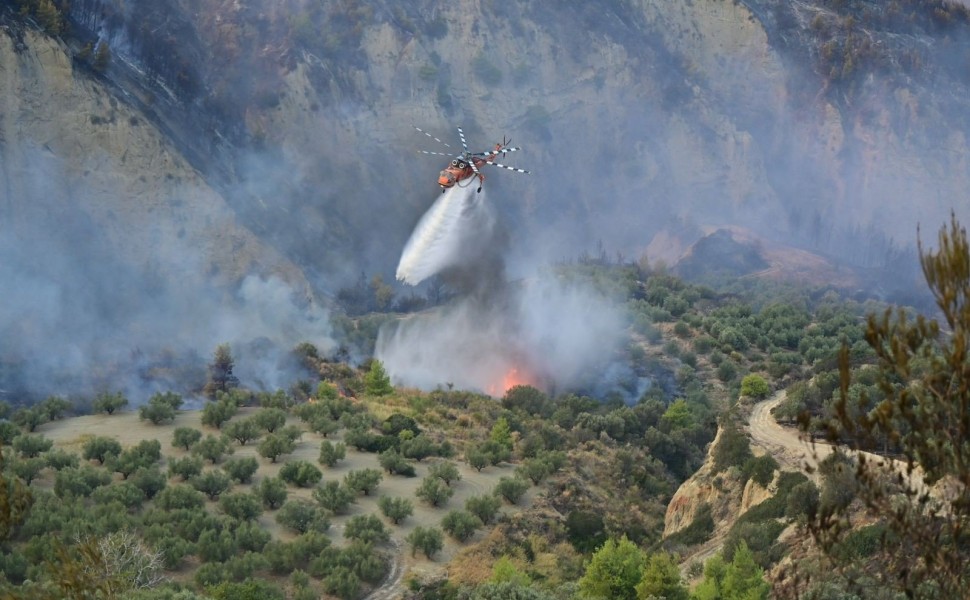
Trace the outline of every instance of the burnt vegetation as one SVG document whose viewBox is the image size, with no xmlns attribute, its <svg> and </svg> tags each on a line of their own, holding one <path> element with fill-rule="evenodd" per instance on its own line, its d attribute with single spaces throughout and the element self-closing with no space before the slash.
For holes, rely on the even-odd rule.
<svg viewBox="0 0 970 600">
<path fill-rule="evenodd" d="M 966 52 L 967 26 L 970 21 L 970 10 L 961 3 L 942 0 L 892 0 L 888 2 L 831 0 L 822 0 L 818 2 L 777 6 L 772 9 L 779 28 L 772 36 L 779 45 L 794 55 L 800 54 L 809 59 L 808 63 L 820 78 L 829 97 L 841 103 L 859 94 L 867 76 L 877 74 L 881 77 L 904 85 L 909 81 L 929 82 L 952 81 L 964 86 L 970 84 L 970 53 Z M 756 13 L 759 2 L 754 2 Z"/>
</svg>

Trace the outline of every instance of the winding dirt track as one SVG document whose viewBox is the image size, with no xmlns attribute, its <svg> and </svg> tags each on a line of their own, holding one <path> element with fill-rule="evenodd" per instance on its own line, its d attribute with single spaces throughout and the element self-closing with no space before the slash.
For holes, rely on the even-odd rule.
<svg viewBox="0 0 970 600">
<path fill-rule="evenodd" d="M 771 410 L 786 398 L 786 393 L 782 390 L 769 399 L 754 406 L 749 421 L 749 432 L 753 441 L 769 450 L 782 466 L 791 468 L 810 476 L 817 484 L 821 484 L 819 472 L 815 467 L 832 453 L 835 447 L 826 443 L 810 443 L 796 428 L 780 426 L 771 414 Z M 846 453 L 863 459 L 882 471 L 884 475 L 904 481 L 912 489 L 922 493 L 928 493 L 937 500 L 946 500 L 949 494 L 946 486 L 942 485 L 929 489 L 924 482 L 922 470 L 917 466 L 911 470 L 905 461 L 891 458 L 864 451 L 855 451 L 842 447 Z"/>
<path fill-rule="evenodd" d="M 784 389 L 768 399 L 758 403 L 753 408 L 748 421 L 748 429 L 753 442 L 765 448 L 783 467 L 805 473 L 807 468 L 811 469 L 813 477 L 817 477 L 817 463 L 832 453 L 832 447 L 825 444 L 812 444 L 796 429 L 779 425 L 770 412 L 787 397 Z"/>
<path fill-rule="evenodd" d="M 391 543 L 394 548 L 390 555 L 391 562 L 388 574 L 382 584 L 366 596 L 364 600 L 392 600 L 399 597 L 403 590 L 403 578 L 405 572 L 402 549 L 400 544 L 397 540 L 392 538 Z"/>
<path fill-rule="evenodd" d="M 821 477 L 817 469 L 818 463 L 833 453 L 835 447 L 826 443 L 812 443 L 797 428 L 781 426 L 770 412 L 786 399 L 786 392 L 781 390 L 768 399 L 754 405 L 750 414 L 747 427 L 753 444 L 763 447 L 776 459 L 783 470 L 793 470 L 804 474 L 820 485 Z M 918 467 L 910 471 L 905 462 L 865 452 L 855 452 L 845 449 L 847 453 L 863 457 L 893 479 L 902 478 L 911 488 L 923 493 L 927 491 L 934 500 L 946 502 L 953 492 L 942 485 L 927 489 L 922 479 L 922 473 Z M 723 545 L 726 532 L 722 530 L 682 560 L 682 567 L 684 571 L 693 562 L 703 563 L 719 551 Z"/>
<path fill-rule="evenodd" d="M 780 426 L 770 412 L 786 398 L 786 393 L 783 389 L 771 397 L 758 403 L 753 407 L 748 419 L 747 427 L 753 443 L 766 449 L 779 463 L 781 468 L 806 473 L 806 467 L 815 467 L 818 459 L 823 459 L 832 451 L 830 446 L 819 444 L 814 446 L 803 439 L 798 429 Z M 684 573 L 693 562 L 703 564 L 721 550 L 728 530 L 722 527 L 711 538 L 682 559 L 681 563 Z M 818 477 L 817 470 L 813 469 L 814 477 Z"/>
</svg>

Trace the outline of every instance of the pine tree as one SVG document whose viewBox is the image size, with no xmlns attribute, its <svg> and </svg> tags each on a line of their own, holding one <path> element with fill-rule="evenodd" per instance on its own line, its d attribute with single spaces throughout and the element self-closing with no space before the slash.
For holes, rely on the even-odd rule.
<svg viewBox="0 0 970 600">
<path fill-rule="evenodd" d="M 390 379 L 385 370 L 383 364 L 380 360 L 375 359 L 371 361 L 370 367 L 365 377 L 365 389 L 367 394 L 377 396 L 384 396 L 394 392 L 392 385 L 391 387 Z"/>
<path fill-rule="evenodd" d="M 925 251 L 920 238 L 919 251 L 923 273 L 944 322 L 913 315 L 901 308 L 868 317 L 866 340 L 876 355 L 876 383 L 883 398 L 876 404 L 864 395 L 857 398 L 850 397 L 851 371 L 849 348 L 843 347 L 840 355 L 841 393 L 834 406 L 835 425 L 828 434 L 834 441 L 852 440 L 857 449 L 881 448 L 888 438 L 899 460 L 880 460 L 861 454 L 853 456 L 839 453 L 849 464 L 854 491 L 871 518 L 885 529 L 879 538 L 872 581 L 884 588 L 887 595 L 897 590 L 909 597 L 963 597 L 970 588 L 970 566 L 966 559 L 970 535 L 970 393 L 970 247 L 965 230 L 952 214 L 949 227 L 941 228 L 936 251 Z M 839 552 L 840 545 L 851 533 L 857 502 L 835 503 L 821 501 L 818 513 L 808 524 L 814 537 L 848 576 L 859 566 Z M 932 490 L 944 485 L 946 494 Z"/>
<path fill-rule="evenodd" d="M 239 381 L 237 377 L 233 374 L 234 361 L 229 344 L 220 344 L 216 349 L 213 362 L 208 365 L 208 380 L 203 389 L 204 394 L 211 399 L 215 399 L 219 392 L 227 392 L 238 385 Z"/>
<path fill-rule="evenodd" d="M 645 561 L 645 554 L 638 546 L 624 536 L 620 541 L 609 540 L 593 555 L 584 575 L 579 581 L 579 588 L 585 598 L 609 600 L 633 600 L 637 598 L 636 587 L 640 583 L 642 571 Z"/>
<path fill-rule="evenodd" d="M 637 598 L 641 600 L 646 600 L 650 598 L 664 598 L 668 600 L 688 600 L 689 594 L 687 589 L 682 582 L 679 567 L 674 557 L 666 552 L 660 552 L 650 556 L 642 575 L 640 583 L 636 586 Z"/>
<path fill-rule="evenodd" d="M 63 21 L 60 12 L 54 4 L 52 0 L 38 0 L 35 10 L 35 14 L 40 24 L 47 33 L 54 36 L 60 35 L 63 30 Z"/>
<path fill-rule="evenodd" d="M 767 600 L 770 590 L 770 586 L 764 578 L 763 570 L 755 561 L 752 553 L 743 540 L 735 551 L 732 561 L 726 568 L 721 588 L 724 600 Z"/>
</svg>

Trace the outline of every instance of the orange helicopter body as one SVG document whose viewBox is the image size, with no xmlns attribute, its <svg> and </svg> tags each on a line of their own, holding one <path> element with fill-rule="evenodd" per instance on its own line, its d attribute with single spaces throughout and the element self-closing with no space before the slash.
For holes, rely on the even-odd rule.
<svg viewBox="0 0 970 600">
<path fill-rule="evenodd" d="M 452 160 L 451 164 L 439 173 L 438 183 L 443 191 L 455 186 L 466 187 L 460 183 L 471 177 L 478 177 L 479 181 L 479 189 L 484 182 L 485 176 L 479 171 L 486 163 L 490 163 L 494 161 L 494 154 L 484 158 L 474 156 L 470 157 L 470 162 L 462 159 L 456 158 Z M 495 147 L 495 151 L 498 152 L 502 150 L 502 144 L 498 143 Z M 474 169 L 471 167 L 474 163 Z"/>
<path fill-rule="evenodd" d="M 476 153 L 469 152 L 462 129 L 459 126 L 458 130 L 463 149 L 459 155 L 421 150 L 419 152 L 432 155 L 453 156 L 451 163 L 439 172 L 438 183 L 443 193 L 456 186 L 463 188 L 470 184 L 471 178 L 477 178 L 479 182 L 477 191 L 481 192 L 485 177 L 481 169 L 488 165 L 527 174 L 529 171 L 505 165 L 495 162 L 495 157 L 500 154 L 504 156 L 511 152 L 518 151 L 519 148 L 509 147 L 510 141 L 503 138 L 503 142 L 496 144 L 494 150 Z M 450 148 L 446 143 L 415 126 L 415 129 Z"/>
</svg>

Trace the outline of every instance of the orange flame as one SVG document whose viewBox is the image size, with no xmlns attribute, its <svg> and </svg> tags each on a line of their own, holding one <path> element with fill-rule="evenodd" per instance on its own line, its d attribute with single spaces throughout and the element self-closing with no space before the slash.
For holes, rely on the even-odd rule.
<svg viewBox="0 0 970 600">
<path fill-rule="evenodd" d="M 522 371 L 516 367 L 511 367 L 503 376 L 501 384 L 491 384 L 486 391 L 490 395 L 496 397 L 503 396 L 510 388 L 520 385 L 537 385 L 529 374 Z"/>
</svg>

